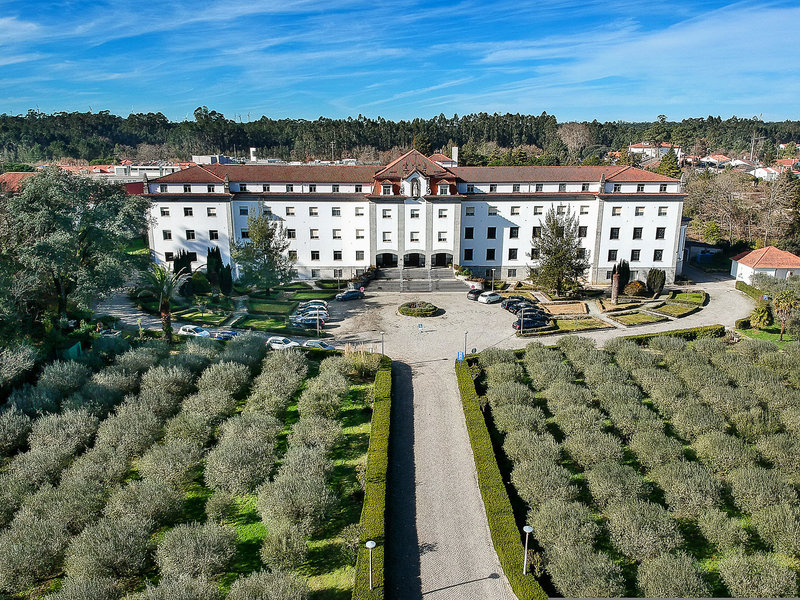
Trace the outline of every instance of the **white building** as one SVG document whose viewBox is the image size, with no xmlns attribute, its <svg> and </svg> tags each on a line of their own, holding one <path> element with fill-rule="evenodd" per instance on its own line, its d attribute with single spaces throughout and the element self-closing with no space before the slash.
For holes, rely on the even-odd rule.
<svg viewBox="0 0 800 600">
<path fill-rule="evenodd" d="M 683 155 L 681 146 L 663 142 L 656 144 L 649 142 L 642 142 L 629 145 L 629 154 L 640 154 L 643 159 L 658 159 L 662 158 L 668 153 L 670 148 L 674 148 L 673 149 L 679 161 L 680 161 Z"/>
<path fill-rule="evenodd" d="M 599 284 L 609 282 L 613 265 L 623 259 L 630 261 L 632 271 L 642 280 L 650 268 L 663 268 L 672 282 L 682 253 L 681 220 L 684 195 L 680 181 L 628 166 L 512 167 L 447 167 L 413 150 L 386 166 L 302 165 L 200 165 L 147 182 L 148 195 L 153 203 L 149 246 L 156 262 L 170 261 L 180 249 L 194 253 L 194 268 L 203 265 L 208 247 L 219 245 L 224 262 L 229 262 L 233 245 L 248 239 L 248 218 L 261 212 L 280 222 L 286 231 L 298 278 L 352 277 L 373 264 L 379 267 L 444 267 L 461 264 L 481 276 L 495 271 L 496 278 L 525 279 L 537 260 L 531 257 L 531 238 L 540 234 L 545 213 L 551 208 L 577 215 L 584 251 L 591 265 L 586 281 Z"/>
<path fill-rule="evenodd" d="M 752 276 L 756 274 L 764 274 L 781 279 L 785 279 L 796 274 L 800 274 L 800 257 L 772 246 L 768 246 L 757 250 L 748 251 L 732 257 L 731 276 L 748 284 L 752 284 Z"/>
</svg>

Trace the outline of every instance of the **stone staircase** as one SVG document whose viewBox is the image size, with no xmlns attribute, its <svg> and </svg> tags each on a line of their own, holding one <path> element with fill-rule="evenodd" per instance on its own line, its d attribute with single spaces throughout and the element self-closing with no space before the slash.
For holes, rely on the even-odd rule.
<svg viewBox="0 0 800 600">
<path fill-rule="evenodd" d="M 396 268 L 380 268 L 376 277 L 370 284 L 370 290 L 377 291 L 409 292 L 413 293 L 422 292 L 465 292 L 469 289 L 463 282 L 453 277 L 451 269 L 445 268 L 408 268 L 404 269 Z"/>
</svg>

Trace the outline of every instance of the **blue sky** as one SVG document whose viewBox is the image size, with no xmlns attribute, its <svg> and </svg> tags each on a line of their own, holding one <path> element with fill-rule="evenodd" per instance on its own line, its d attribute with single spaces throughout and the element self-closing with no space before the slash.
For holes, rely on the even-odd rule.
<svg viewBox="0 0 800 600">
<path fill-rule="evenodd" d="M 243 121 L 260 117 L 333 118 L 362 115 L 399 119 L 482 112 L 551 113 L 560 120 L 654 120 L 659 113 L 673 120 L 694 116 L 761 116 L 765 120 L 800 119 L 800 60 L 797 55 L 800 7 L 797 2 L 764 2 L 593 0 L 417 2 L 286 0 L 208 2 L 7 1 L 0 0 L 0 113 L 18 114 L 37 107 L 42 111 L 105 110 L 118 113 L 161 111 L 171 119 L 183 119 L 201 104 Z"/>
</svg>

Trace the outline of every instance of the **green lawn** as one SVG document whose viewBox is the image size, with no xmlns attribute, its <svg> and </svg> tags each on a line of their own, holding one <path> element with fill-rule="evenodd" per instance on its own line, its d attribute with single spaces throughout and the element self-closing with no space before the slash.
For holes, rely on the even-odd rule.
<svg viewBox="0 0 800 600">
<path fill-rule="evenodd" d="M 285 291 L 290 290 L 309 290 L 313 289 L 311 285 L 307 283 L 297 281 L 299 282 L 295 282 L 275 287 L 276 290 L 281 290 Z"/>
<path fill-rule="evenodd" d="M 307 329 L 296 328 L 289 325 L 285 319 L 281 317 L 275 318 L 266 316 L 247 316 L 243 319 L 236 322 L 235 326 L 241 328 L 251 328 L 256 330 L 285 335 L 297 335 L 311 337 L 316 337 L 316 329 Z M 326 335 L 323 331 L 320 337 L 325 337 Z"/>
<path fill-rule="evenodd" d="M 666 320 L 666 318 L 647 314 L 647 313 L 636 312 L 634 313 L 623 315 L 610 315 L 610 318 L 624 325 L 637 325 L 654 323 Z"/>
<path fill-rule="evenodd" d="M 780 341 L 780 324 L 776 326 L 772 326 L 763 330 L 752 329 L 736 330 L 741 334 L 751 338 L 770 341 L 776 343 L 781 348 L 786 344 L 790 342 L 796 341 L 796 337 L 784 332 L 783 341 Z"/>
<path fill-rule="evenodd" d="M 347 281 L 342 279 L 338 280 L 334 279 L 322 279 L 316 281 L 316 286 L 321 289 L 326 290 L 330 290 L 347 289 Z"/>
<path fill-rule="evenodd" d="M 557 319 L 555 322 L 558 331 L 579 331 L 597 329 L 608 328 L 612 326 L 596 318 L 587 318 L 585 319 Z"/>
<path fill-rule="evenodd" d="M 136 238 L 130 242 L 126 248 L 126 253 L 134 255 L 145 255 L 149 256 L 150 251 L 147 244 L 143 238 Z"/>
<path fill-rule="evenodd" d="M 678 301 L 691 303 L 693 304 L 702 305 L 705 300 L 706 296 L 704 292 L 700 291 L 701 292 L 677 293 L 676 295 L 674 292 L 671 298 Z"/>
<path fill-rule="evenodd" d="M 665 303 L 663 306 L 657 308 L 651 309 L 653 312 L 679 318 L 691 313 L 696 310 L 696 308 L 683 306 L 681 305 Z"/>
<path fill-rule="evenodd" d="M 208 310 L 201 312 L 197 310 L 189 310 L 173 313 L 173 318 L 180 320 L 200 324 L 219 325 L 225 321 L 231 316 L 232 312 L 224 312 L 220 314 L 213 313 Z"/>
<path fill-rule="evenodd" d="M 297 302 L 289 301 L 248 300 L 247 304 L 249 312 L 258 314 L 289 315 L 297 306 Z"/>
<path fill-rule="evenodd" d="M 297 301 L 317 299 L 329 300 L 334 298 L 337 293 L 335 290 L 331 291 L 319 291 L 314 290 L 310 291 L 304 291 L 296 292 L 291 298 Z"/>
</svg>

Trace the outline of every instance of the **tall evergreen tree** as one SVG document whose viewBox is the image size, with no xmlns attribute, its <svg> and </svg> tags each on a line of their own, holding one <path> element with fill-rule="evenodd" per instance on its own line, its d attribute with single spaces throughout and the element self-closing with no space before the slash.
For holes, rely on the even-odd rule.
<svg viewBox="0 0 800 600">
<path fill-rule="evenodd" d="M 538 265 L 529 269 L 532 281 L 553 291 L 560 296 L 567 290 L 577 288 L 581 278 L 589 266 L 586 256 L 580 256 L 580 239 L 578 235 L 578 217 L 571 213 L 568 207 L 565 214 L 558 214 L 552 207 L 546 214 L 541 230 L 541 236 L 532 238 L 533 256 L 538 255 Z"/>
<path fill-rule="evenodd" d="M 291 262 L 288 256 L 287 251 L 289 244 L 285 231 L 279 222 L 271 219 L 267 214 L 250 217 L 248 222 L 249 242 L 239 242 L 233 252 L 233 258 L 240 268 L 240 281 L 245 285 L 253 285 L 268 290 L 272 287 L 291 280 Z"/>
<path fill-rule="evenodd" d="M 657 172 L 662 175 L 675 178 L 680 179 L 682 172 L 678 163 L 678 159 L 673 147 L 671 147 L 667 153 L 661 160 Z"/>
</svg>

